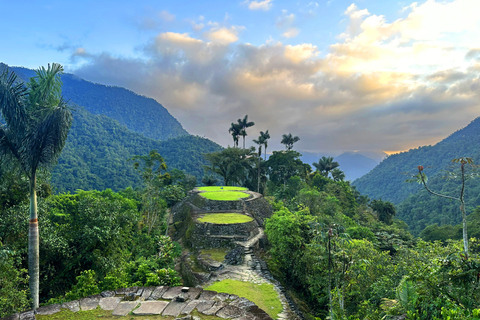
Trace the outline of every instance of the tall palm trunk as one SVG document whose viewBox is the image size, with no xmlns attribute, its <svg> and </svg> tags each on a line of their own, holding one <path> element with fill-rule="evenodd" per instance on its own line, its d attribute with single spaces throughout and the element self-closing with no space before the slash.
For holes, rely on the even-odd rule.
<svg viewBox="0 0 480 320">
<path fill-rule="evenodd" d="M 31 293 L 32 303 L 33 310 L 39 308 L 39 234 L 37 210 L 36 181 L 36 175 L 34 171 L 30 178 L 30 212 L 29 233 L 28 244 L 29 242 L 28 255 L 29 285 Z"/>
</svg>

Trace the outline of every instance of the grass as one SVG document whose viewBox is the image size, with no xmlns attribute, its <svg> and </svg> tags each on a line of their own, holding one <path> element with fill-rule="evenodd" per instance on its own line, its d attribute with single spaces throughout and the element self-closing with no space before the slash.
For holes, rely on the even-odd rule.
<svg viewBox="0 0 480 320">
<path fill-rule="evenodd" d="M 201 191 L 235 191 L 248 190 L 248 189 L 243 187 L 229 186 L 206 186 L 204 187 L 198 187 L 197 189 Z"/>
<path fill-rule="evenodd" d="M 111 315 L 112 311 L 108 311 L 97 308 L 98 309 L 87 311 L 72 312 L 69 310 L 65 309 L 55 314 L 51 315 L 36 315 L 36 320 L 96 320 L 100 319 L 105 320 L 117 320 L 121 319 L 136 320 L 172 320 L 176 317 L 168 316 L 155 315 L 143 316 L 137 316 L 129 313 L 126 317 L 113 316 Z M 190 314 L 199 316 L 203 320 L 220 320 L 221 318 L 214 316 L 209 316 L 198 313 L 196 310 Z"/>
<path fill-rule="evenodd" d="M 229 224 L 244 223 L 249 222 L 253 220 L 253 218 L 249 216 L 237 213 L 215 213 L 211 214 L 205 214 L 200 218 L 196 219 L 201 222 L 206 222 L 216 224 Z"/>
<path fill-rule="evenodd" d="M 223 262 L 228 251 L 227 249 L 220 249 L 216 248 L 214 249 L 205 249 L 200 251 L 201 255 L 209 255 L 212 260 L 219 262 Z"/>
<path fill-rule="evenodd" d="M 226 279 L 226 280 L 219 281 L 204 289 L 233 294 L 243 297 L 255 303 L 260 308 L 269 314 L 272 318 L 276 319 L 278 314 L 284 309 L 279 299 L 278 294 L 274 289 L 272 284 L 265 283 L 260 285 L 248 282 L 239 281 L 239 280 Z"/>
<path fill-rule="evenodd" d="M 206 198 L 211 200 L 224 201 L 234 201 L 238 200 L 242 198 L 246 198 L 250 196 L 249 194 L 243 192 L 233 191 L 226 192 L 224 191 L 216 191 L 214 192 L 206 192 L 200 193 L 200 195 Z"/>
</svg>

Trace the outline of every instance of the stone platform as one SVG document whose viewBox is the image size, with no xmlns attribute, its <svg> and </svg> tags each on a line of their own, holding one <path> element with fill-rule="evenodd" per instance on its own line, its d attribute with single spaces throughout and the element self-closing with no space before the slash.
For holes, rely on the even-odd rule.
<svg viewBox="0 0 480 320">
<path fill-rule="evenodd" d="M 34 311 L 32 310 L 0 319 L 1 320 L 31 320 L 36 319 L 36 315 L 50 315 L 59 312 L 63 309 L 68 309 L 73 312 L 92 310 L 98 308 L 112 311 L 112 315 L 121 317 L 131 315 L 155 315 L 172 316 L 179 320 L 197 320 L 201 319 L 190 314 L 196 309 L 200 314 L 215 316 L 223 319 L 242 320 L 272 320 L 270 316 L 249 300 L 233 295 L 204 290 L 200 288 L 158 286 L 160 287 L 135 287 L 103 292 L 100 294 L 61 304 L 57 304 L 41 307 Z"/>
</svg>

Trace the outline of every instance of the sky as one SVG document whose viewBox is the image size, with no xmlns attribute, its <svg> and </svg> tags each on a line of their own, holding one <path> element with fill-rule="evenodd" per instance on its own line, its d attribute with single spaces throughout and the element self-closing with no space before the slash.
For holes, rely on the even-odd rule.
<svg viewBox="0 0 480 320">
<path fill-rule="evenodd" d="M 480 114 L 480 0 L 381 1 L 373 0 L 285 1 L 277 0 L 183 1 L 117 0 L 113 1 L 27 0 L 22 1 L 0 0 L 0 61 L 12 66 L 36 68 L 55 61 L 64 65 L 65 70 L 92 82 L 120 86 L 157 100 L 192 134 L 206 137 L 224 146 L 231 145 L 233 141 L 228 132 L 231 123 L 246 115 L 256 125 L 247 131 L 247 144 L 252 146 L 260 131 L 270 130 L 269 150 L 281 149 L 281 134 L 289 133 L 301 137 L 294 149 L 333 155 L 352 150 L 395 152 L 435 143 L 468 124 Z"/>
</svg>

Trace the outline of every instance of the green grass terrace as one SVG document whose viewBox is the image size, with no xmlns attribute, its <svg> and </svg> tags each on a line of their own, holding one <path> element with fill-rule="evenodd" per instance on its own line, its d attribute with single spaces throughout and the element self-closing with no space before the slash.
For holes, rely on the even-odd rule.
<svg viewBox="0 0 480 320">
<path fill-rule="evenodd" d="M 215 224 L 231 224 L 244 223 L 252 221 L 254 219 L 251 217 L 243 214 L 235 213 L 215 213 L 211 214 L 206 214 L 196 220 L 200 221 L 198 222 L 205 222 Z"/>
<path fill-rule="evenodd" d="M 250 195 L 246 193 L 238 191 L 227 191 L 229 192 L 221 191 L 216 191 L 212 192 L 204 192 L 200 193 L 201 196 L 205 198 L 210 200 L 223 201 L 237 201 L 241 199 L 250 197 Z"/>
</svg>

